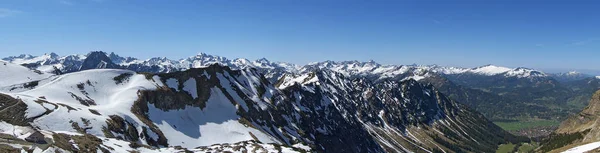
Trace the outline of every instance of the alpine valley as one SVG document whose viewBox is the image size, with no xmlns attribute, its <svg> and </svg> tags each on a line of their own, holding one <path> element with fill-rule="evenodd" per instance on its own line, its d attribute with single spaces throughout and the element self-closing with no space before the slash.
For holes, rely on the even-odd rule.
<svg viewBox="0 0 600 153">
<path fill-rule="evenodd" d="M 281 62 L 272 62 L 266 59 L 250 60 L 241 58 L 233 59 L 201 53 L 197 55 L 177 60 L 157 57 L 145 60 L 97 51 L 86 54 L 62 56 L 52 53 L 39 56 L 22 55 L 3 58 L 0 64 L 0 152 L 445 152 L 494 152 L 510 143 L 517 152 L 525 145 L 533 146 L 528 152 L 561 151 L 598 140 L 598 104 L 600 93 L 593 94 L 600 88 L 600 78 L 575 72 L 552 74 L 528 68 L 509 68 L 492 65 L 471 68 L 449 67 L 434 65 L 382 65 L 372 61 L 326 61 L 300 65 Z M 521 126 L 529 123 L 540 125 L 528 127 Z"/>
</svg>

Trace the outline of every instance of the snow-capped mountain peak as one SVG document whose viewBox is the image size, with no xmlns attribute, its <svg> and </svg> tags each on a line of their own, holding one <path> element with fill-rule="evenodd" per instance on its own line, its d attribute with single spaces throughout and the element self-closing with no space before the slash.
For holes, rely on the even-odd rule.
<svg viewBox="0 0 600 153">
<path fill-rule="evenodd" d="M 511 70 L 510 68 L 498 66 L 493 65 L 489 64 L 491 65 L 487 65 L 475 68 L 472 68 L 469 72 L 486 75 L 495 75 L 507 72 Z"/>
<path fill-rule="evenodd" d="M 261 58 L 255 61 L 258 63 L 269 63 L 271 62 L 267 59 L 263 57 L 264 58 Z"/>
<path fill-rule="evenodd" d="M 577 71 L 570 71 L 565 74 L 573 76 L 575 75 L 578 75 L 583 74 Z"/>
<path fill-rule="evenodd" d="M 521 67 L 517 67 L 519 68 L 516 68 L 507 72 L 506 72 L 505 76 L 514 77 L 524 78 L 533 77 L 547 77 L 547 75 L 543 72 L 527 68 Z"/>
<path fill-rule="evenodd" d="M 213 64 L 218 64 L 230 67 L 233 69 L 255 68 L 266 75 L 270 81 L 276 82 L 284 73 L 301 73 L 324 68 L 338 72 L 349 77 L 358 76 L 367 76 L 379 80 L 389 78 L 404 78 L 411 77 L 417 80 L 436 74 L 445 75 L 452 75 L 471 74 L 487 76 L 492 76 L 501 75 L 507 77 L 529 78 L 534 77 L 546 77 L 547 75 L 540 71 L 521 67 L 512 69 L 511 68 L 493 65 L 488 65 L 472 68 L 447 67 L 436 65 L 383 65 L 372 60 L 364 62 L 354 60 L 352 61 L 333 61 L 329 60 L 321 62 L 314 62 L 304 66 L 299 66 L 294 64 L 282 62 L 272 62 L 265 58 L 261 58 L 256 60 L 250 60 L 243 58 L 236 58 L 232 60 L 225 57 L 207 54 L 202 52 L 192 56 L 178 60 L 173 60 L 163 57 L 156 57 L 145 60 L 141 60 L 131 57 L 122 57 L 114 53 L 107 53 L 101 52 L 107 55 L 113 63 L 127 69 L 139 72 L 165 73 L 203 67 Z M 79 70 L 84 61 L 89 56 L 85 55 L 72 55 L 61 57 L 56 54 L 51 53 L 40 56 L 23 55 L 7 57 L 7 61 L 16 64 L 26 64 L 31 68 L 46 72 L 54 72 L 55 68 L 64 73 L 74 72 Z"/>
<path fill-rule="evenodd" d="M 595 76 L 587 74 L 586 74 L 576 71 L 568 71 L 570 72 L 561 73 L 557 73 L 551 74 L 549 75 L 553 77 L 557 80 L 565 82 L 580 80 L 582 80 L 588 78 L 592 78 Z"/>
<path fill-rule="evenodd" d="M 29 59 L 34 58 L 34 56 L 29 54 L 20 54 L 22 55 L 15 56 L 11 56 L 3 58 L 2 60 L 9 61 L 11 61 L 15 59 Z"/>
</svg>

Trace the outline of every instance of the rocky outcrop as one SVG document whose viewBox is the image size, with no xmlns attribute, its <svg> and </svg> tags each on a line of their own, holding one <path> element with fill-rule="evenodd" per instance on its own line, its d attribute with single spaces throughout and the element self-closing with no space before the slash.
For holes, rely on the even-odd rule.
<svg viewBox="0 0 600 153">
<path fill-rule="evenodd" d="M 34 120 L 26 118 L 26 111 L 28 106 L 19 99 L 16 99 L 10 96 L 4 94 L 0 94 L 0 121 L 2 121 L 6 122 L 10 124 L 22 126 L 28 126 L 30 121 Z"/>
<path fill-rule="evenodd" d="M 351 79 L 345 78 L 342 74 L 327 70 L 316 70 L 313 76 L 316 81 L 304 81 L 300 84 L 284 89 L 284 91 L 294 93 L 300 92 L 302 96 L 296 104 L 310 110 L 301 112 L 307 114 L 311 113 L 315 114 L 306 116 L 311 119 L 323 123 L 330 122 L 321 118 L 310 118 L 310 116 L 323 116 L 319 113 L 330 114 L 339 114 L 341 118 L 352 125 L 356 125 L 363 128 L 344 135 L 364 137 L 359 135 L 366 131 L 368 139 L 362 138 L 366 142 L 373 140 L 378 143 L 381 148 L 387 152 L 494 152 L 498 143 L 509 142 L 517 142 L 527 140 L 513 136 L 492 123 L 481 114 L 448 98 L 431 85 L 423 85 L 412 79 L 401 81 L 382 80 L 377 82 L 371 82 L 365 78 Z M 315 126 L 322 126 L 328 131 L 343 132 L 336 126 L 322 125 L 311 123 Z M 320 133 L 325 135 L 322 139 L 339 134 Z M 333 147 L 338 146 L 325 141 L 322 143 Z M 333 140 L 332 143 L 346 143 Z"/>
<path fill-rule="evenodd" d="M 556 152 L 562 151 L 566 150 L 575 146 L 582 145 L 587 143 L 596 142 L 600 141 L 600 90 L 594 93 L 589 102 L 588 106 L 583 109 L 580 113 L 570 116 L 567 120 L 563 121 L 557 130 L 543 142 L 540 150 L 546 152 L 552 150 Z"/>
</svg>

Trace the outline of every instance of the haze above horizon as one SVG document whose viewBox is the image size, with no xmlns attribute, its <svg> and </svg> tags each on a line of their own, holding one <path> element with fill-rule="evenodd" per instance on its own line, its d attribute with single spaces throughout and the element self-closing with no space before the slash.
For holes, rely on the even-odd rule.
<svg viewBox="0 0 600 153">
<path fill-rule="evenodd" d="M 84 54 L 93 50 L 100 50 L 143 59 L 154 57 L 165 57 L 177 59 L 195 55 L 200 52 L 231 58 L 241 58 L 256 59 L 264 57 L 272 61 L 288 62 L 302 65 L 311 62 L 329 60 L 339 61 L 352 60 L 366 61 L 373 60 L 383 64 L 435 64 L 448 66 L 472 67 L 490 64 L 512 67 L 528 67 L 546 70 L 597 70 L 600 42 L 599 34 L 600 20 L 597 16 L 600 2 L 588 1 L 506 1 L 502 0 L 486 1 L 463 0 L 459 1 L 295 1 L 174 1 L 167 2 L 155 0 L 145 1 L 90 0 L 48 0 L 31 1 L 9 0 L 0 2 L 0 31 L 4 39 L 0 39 L 0 56 L 4 57 L 22 54 L 39 55 L 52 52 L 62 55 L 73 54 Z"/>
</svg>

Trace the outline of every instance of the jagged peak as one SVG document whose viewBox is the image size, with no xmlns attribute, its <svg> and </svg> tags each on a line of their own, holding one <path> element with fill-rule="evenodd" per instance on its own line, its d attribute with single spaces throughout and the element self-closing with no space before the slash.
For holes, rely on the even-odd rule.
<svg viewBox="0 0 600 153">
<path fill-rule="evenodd" d="M 153 57 L 147 60 L 145 61 L 173 61 L 171 60 L 166 57 Z"/>
<path fill-rule="evenodd" d="M 196 55 L 199 56 L 208 56 L 208 54 L 204 52 L 200 52 Z"/>
<path fill-rule="evenodd" d="M 26 58 L 32 58 L 37 57 L 29 54 L 21 54 L 18 56 L 8 56 L 11 57 Z"/>
<path fill-rule="evenodd" d="M 201 52 L 196 55 L 192 57 L 201 57 L 216 58 L 225 58 L 220 56 L 204 53 L 206 52 Z"/>
<path fill-rule="evenodd" d="M 83 62 L 79 70 L 98 69 L 102 69 L 107 68 L 111 69 L 115 68 L 119 68 L 120 66 L 114 63 L 110 58 L 106 52 L 100 51 L 93 51 L 89 53 L 88 54 L 86 58 Z"/>
<path fill-rule="evenodd" d="M 236 69 L 250 67 L 266 70 L 279 69 L 276 71 L 285 71 L 285 73 L 302 73 L 306 71 L 314 70 L 314 68 L 329 68 L 341 73 L 348 77 L 355 76 L 380 76 L 379 79 L 390 78 L 394 78 L 415 72 L 419 74 L 435 73 L 442 74 L 461 74 L 467 72 L 474 74 L 490 76 L 504 74 L 508 77 L 517 76 L 527 77 L 534 76 L 546 76 L 543 72 L 523 67 L 513 68 L 515 69 L 489 64 L 474 68 L 446 67 L 440 66 L 435 64 L 431 65 L 420 65 L 416 64 L 408 65 L 383 65 L 373 60 L 363 61 L 356 60 L 340 61 L 336 61 L 328 60 L 320 62 L 313 62 L 303 66 L 281 62 L 272 62 L 265 58 L 260 58 L 256 60 L 250 60 L 243 58 L 235 58 L 233 61 L 225 57 L 213 55 L 201 52 L 196 55 L 176 60 L 171 60 L 165 57 L 157 58 L 152 58 L 145 60 L 140 60 L 130 57 L 122 57 L 113 52 L 108 53 L 101 51 L 93 51 L 85 55 L 79 55 L 75 58 L 68 59 L 64 57 L 48 60 L 37 58 L 34 60 L 27 60 L 19 59 L 20 62 L 55 64 L 60 61 L 81 60 L 95 52 L 105 53 L 116 64 L 126 66 L 133 64 L 140 64 L 138 66 L 153 66 L 159 70 L 153 69 L 153 71 L 166 72 L 178 71 L 196 67 L 203 67 L 208 64 L 219 63 Z M 4 58 L 4 60 L 11 62 L 12 59 Z M 22 55 L 22 57 L 27 57 L 27 55 Z"/>
<path fill-rule="evenodd" d="M 473 70 L 485 68 L 498 68 L 509 69 L 511 68 L 500 66 L 499 66 L 491 64 L 488 64 L 484 65 L 477 67 L 471 69 Z"/>
<path fill-rule="evenodd" d="M 255 61 L 262 63 L 271 63 L 269 60 L 264 57 L 259 59 L 258 59 Z"/>
<path fill-rule="evenodd" d="M 108 54 L 106 52 L 102 51 L 91 51 L 87 54 L 88 56 L 93 55 L 97 55 L 95 56 L 102 54 L 108 57 Z"/>
<path fill-rule="evenodd" d="M 410 79 L 405 79 L 400 81 L 400 84 L 417 85 L 420 85 L 420 83 L 416 80 L 412 78 L 408 78 Z"/>
<path fill-rule="evenodd" d="M 49 53 L 50 57 L 53 58 L 58 58 L 59 56 L 59 55 L 53 52 Z"/>
<path fill-rule="evenodd" d="M 575 70 L 574 70 L 572 71 L 567 72 L 567 74 L 572 74 L 570 75 L 575 74 L 583 74 Z"/>
<path fill-rule="evenodd" d="M 496 66 L 493 64 L 485 64 L 483 65 L 482 65 L 478 67 L 475 68 L 478 68 L 491 66 Z"/>
<path fill-rule="evenodd" d="M 537 70 L 525 67 L 518 67 L 513 70 L 522 70 L 533 71 L 537 71 Z"/>
</svg>

